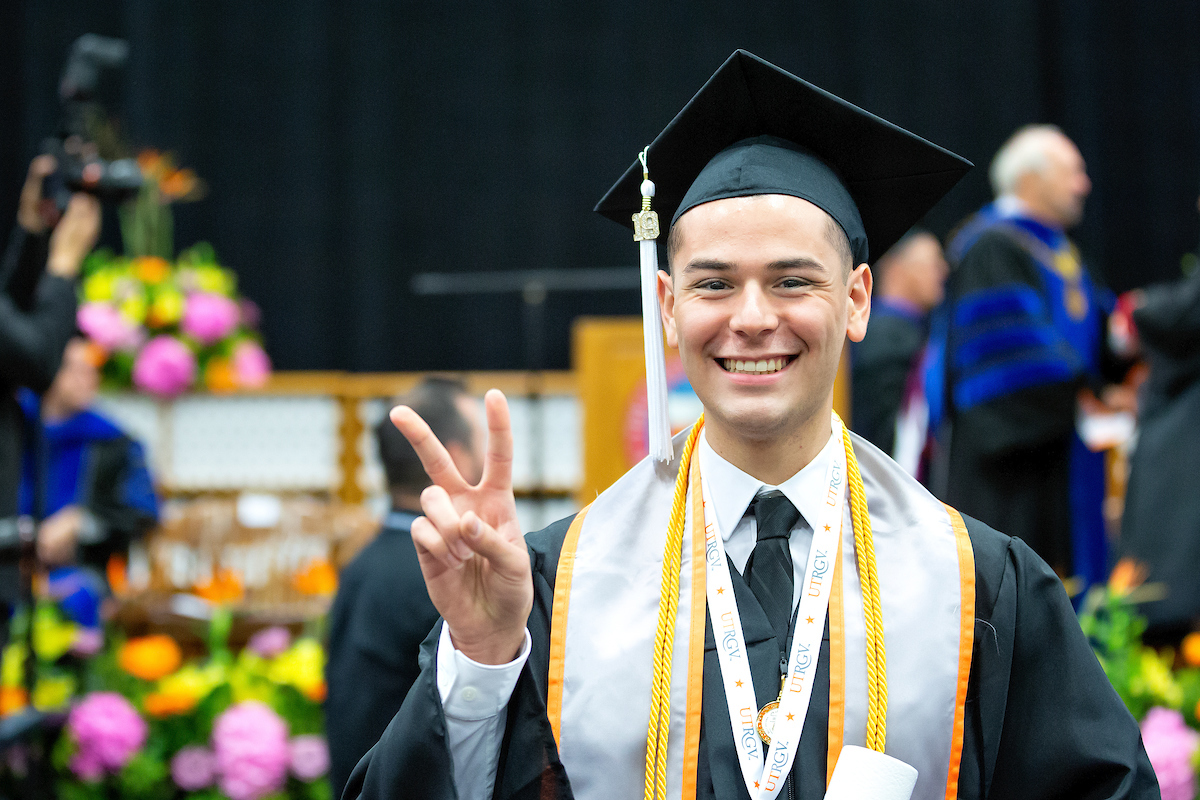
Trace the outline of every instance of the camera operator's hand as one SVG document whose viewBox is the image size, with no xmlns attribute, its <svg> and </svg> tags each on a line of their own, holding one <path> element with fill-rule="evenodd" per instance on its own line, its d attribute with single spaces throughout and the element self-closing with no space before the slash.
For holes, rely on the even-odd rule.
<svg viewBox="0 0 1200 800">
<path fill-rule="evenodd" d="M 18 224 L 30 234 L 39 235 L 44 233 L 58 221 L 58 213 L 52 201 L 47 200 L 43 195 L 43 183 L 46 177 L 53 173 L 57 166 L 54 157 L 50 155 L 40 155 L 31 162 L 20 197 L 18 212 Z"/>
<path fill-rule="evenodd" d="M 37 542 L 38 559 L 46 566 L 51 568 L 71 563 L 75 560 L 77 542 L 83 519 L 80 509 L 75 506 L 66 506 L 45 519 L 39 527 Z"/>
<path fill-rule="evenodd" d="M 77 193 L 72 196 L 65 213 L 51 235 L 47 268 L 49 274 L 70 279 L 76 277 L 79 273 L 83 260 L 93 248 L 99 236 L 101 220 L 101 208 L 98 199 L 88 194 Z"/>
</svg>

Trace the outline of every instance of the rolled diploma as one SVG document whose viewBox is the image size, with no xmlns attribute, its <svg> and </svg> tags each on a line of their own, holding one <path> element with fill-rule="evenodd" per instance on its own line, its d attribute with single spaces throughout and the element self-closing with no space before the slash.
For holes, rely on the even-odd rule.
<svg viewBox="0 0 1200 800">
<path fill-rule="evenodd" d="M 882 753 L 853 745 L 845 745 L 841 751 L 824 800 L 910 800 L 917 780 L 918 770 L 906 763 Z"/>
</svg>

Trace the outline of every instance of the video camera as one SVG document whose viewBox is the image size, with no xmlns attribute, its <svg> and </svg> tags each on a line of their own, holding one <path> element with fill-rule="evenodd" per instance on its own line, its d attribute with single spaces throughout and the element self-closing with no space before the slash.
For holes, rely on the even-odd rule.
<svg viewBox="0 0 1200 800">
<path fill-rule="evenodd" d="M 97 196 L 101 201 L 119 203 L 135 195 L 144 183 L 137 162 L 124 153 L 117 132 L 117 124 L 108 107 L 115 106 L 114 75 L 127 62 L 128 44 L 123 40 L 86 33 L 73 43 L 59 86 L 62 114 L 60 128 L 56 135 L 43 141 L 43 149 L 57 160 L 57 170 L 45 180 L 44 195 L 54 201 L 61 213 L 73 192 L 83 191 Z"/>
</svg>

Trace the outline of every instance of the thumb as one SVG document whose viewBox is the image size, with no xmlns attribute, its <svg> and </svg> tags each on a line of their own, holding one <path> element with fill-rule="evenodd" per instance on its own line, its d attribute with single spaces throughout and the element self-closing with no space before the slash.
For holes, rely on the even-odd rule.
<svg viewBox="0 0 1200 800">
<path fill-rule="evenodd" d="M 509 541 L 472 511 L 468 511 L 462 515 L 461 524 L 462 539 L 472 551 L 488 560 L 494 569 L 506 575 L 517 575 L 527 570 L 529 566 L 529 559 L 522 540 L 520 544 Z"/>
</svg>

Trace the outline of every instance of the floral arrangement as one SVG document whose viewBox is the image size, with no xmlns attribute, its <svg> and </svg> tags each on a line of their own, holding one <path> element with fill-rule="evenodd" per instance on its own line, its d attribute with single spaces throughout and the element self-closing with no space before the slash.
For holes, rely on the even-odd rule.
<svg viewBox="0 0 1200 800">
<path fill-rule="evenodd" d="M 259 630 L 241 652 L 233 655 L 226 644 L 233 617 L 227 609 L 216 608 L 208 630 L 209 656 L 185 662 L 179 646 L 170 636 L 154 635 L 123 640 L 111 635 L 109 646 L 85 661 L 63 667 L 82 630 L 48 603 L 41 603 L 33 615 L 33 645 L 37 662 L 37 682 L 30 702 L 41 711 L 60 711 L 66 719 L 50 758 L 57 777 L 57 795 L 64 800 L 99 800 L 114 796 L 136 800 L 330 800 L 328 749 L 323 736 L 324 652 L 317 639 L 307 636 L 296 638 L 284 627 Z M 10 713 L 22 707 L 26 699 L 20 689 L 25 649 L 17 636 L 3 654 L 3 689 L 17 691 Z"/>
<path fill-rule="evenodd" d="M 197 387 L 219 392 L 264 385 L 272 369 L 257 332 L 260 315 L 256 305 L 238 295 L 235 274 L 219 265 L 211 245 L 200 243 L 174 257 L 173 228 L 170 203 L 198 197 L 200 184 L 193 172 L 176 169 L 169 156 L 149 151 L 138 158 L 145 182 L 137 197 L 120 209 L 125 254 L 120 257 L 102 248 L 84 262 L 77 325 L 94 345 L 105 384 L 116 388 L 133 387 L 161 397 L 171 397 Z"/>
<path fill-rule="evenodd" d="M 1198 797 L 1197 770 L 1200 766 L 1200 633 L 1192 633 L 1183 639 L 1178 652 L 1168 649 L 1160 652 L 1144 645 L 1141 639 L 1147 625 L 1136 609 L 1137 603 L 1161 597 L 1161 587 L 1144 584 L 1145 571 L 1132 561 L 1121 561 L 1114 570 L 1107 586 L 1094 586 L 1087 595 L 1080 617 L 1080 623 L 1110 681 L 1141 726 L 1143 742 L 1159 782 L 1163 800 L 1194 800 Z"/>
</svg>

